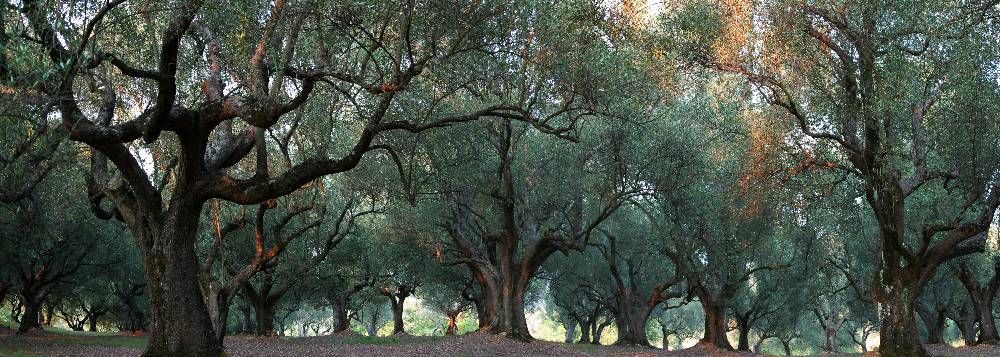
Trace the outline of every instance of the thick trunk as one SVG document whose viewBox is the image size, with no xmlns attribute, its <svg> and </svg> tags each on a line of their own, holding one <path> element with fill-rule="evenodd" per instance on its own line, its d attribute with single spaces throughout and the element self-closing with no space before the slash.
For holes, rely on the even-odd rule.
<svg viewBox="0 0 1000 357">
<path fill-rule="evenodd" d="M 331 306 L 334 312 L 335 324 L 333 332 L 336 333 L 345 331 L 349 329 L 349 318 L 347 308 L 348 302 L 346 298 L 331 298 Z"/>
<path fill-rule="evenodd" d="M 527 272 L 518 278 L 518 280 L 514 285 L 513 293 L 510 300 L 511 302 L 507 307 L 511 329 L 508 336 L 518 339 L 528 341 L 533 339 L 528 329 L 524 307 L 524 297 L 530 277 Z"/>
<path fill-rule="evenodd" d="M 919 294 L 919 288 L 905 285 L 897 279 L 883 280 L 882 291 L 882 297 L 877 306 L 880 319 L 880 353 L 885 356 L 929 356 L 921 343 L 919 329 L 914 312 L 914 301 Z M 885 278 L 887 272 L 882 272 Z"/>
<path fill-rule="evenodd" d="M 138 307 L 136 300 L 136 296 L 129 295 L 124 298 L 125 313 L 120 322 L 121 328 L 134 334 L 140 331 L 146 331 L 146 314 Z"/>
<path fill-rule="evenodd" d="M 47 304 L 45 308 L 45 311 L 43 324 L 46 326 L 52 326 L 55 315 L 55 304 Z"/>
<path fill-rule="evenodd" d="M 750 351 L 749 347 L 749 343 L 748 336 L 749 332 L 747 330 L 741 329 L 739 331 L 739 340 L 737 350 L 742 351 Z"/>
<path fill-rule="evenodd" d="M 373 314 L 364 324 L 366 329 L 368 337 L 377 337 L 377 333 L 380 326 L 378 319 L 380 314 Z"/>
<path fill-rule="evenodd" d="M 927 308 L 917 308 L 918 314 L 923 322 L 927 335 L 926 343 L 931 344 L 940 344 L 944 343 L 943 335 L 945 327 L 946 315 L 944 310 L 935 311 Z"/>
<path fill-rule="evenodd" d="M 275 304 L 267 298 L 263 298 L 261 301 L 255 302 L 253 305 L 255 311 L 256 323 L 256 330 L 255 332 L 257 336 L 272 336 L 276 335 L 274 329 L 274 316 Z"/>
<path fill-rule="evenodd" d="M 1000 343 L 1000 339 L 993 315 L 993 297 L 984 293 L 979 296 L 973 297 L 973 301 L 975 309 L 979 322 L 980 334 L 977 343 L 984 344 L 996 344 Z"/>
<path fill-rule="evenodd" d="M 953 311 L 949 318 L 953 320 L 962 335 L 965 345 L 968 346 L 975 344 L 976 336 L 976 326 L 977 318 L 973 309 L 967 306 L 964 306 L 957 311 Z"/>
<path fill-rule="evenodd" d="M 485 316 L 485 309 L 484 304 L 482 299 L 475 299 L 474 304 L 479 329 L 485 328 L 487 320 Z"/>
<path fill-rule="evenodd" d="M 405 299 L 405 297 L 398 297 L 400 298 L 391 301 L 391 308 L 393 316 L 393 335 L 398 334 L 404 333 L 403 310 Z"/>
<path fill-rule="evenodd" d="M 620 345 L 640 346 L 651 347 L 647 337 L 645 327 L 652 309 L 647 305 L 643 304 L 638 306 L 634 305 L 625 307 L 616 315 L 615 319 L 618 330 L 618 339 L 615 344 Z"/>
<path fill-rule="evenodd" d="M 575 320 L 571 319 L 564 319 L 563 324 L 565 331 L 564 339 L 564 343 L 573 343 L 574 338 L 575 336 L 576 324 Z"/>
<path fill-rule="evenodd" d="M 727 330 L 726 307 L 726 303 L 703 300 L 701 301 L 705 315 L 704 337 L 698 343 L 703 344 L 710 345 L 728 350 L 734 349 L 729 342 L 726 335 Z"/>
<path fill-rule="evenodd" d="M 839 331 L 846 321 L 846 318 L 839 309 L 827 314 L 822 313 L 819 309 L 814 309 L 814 313 L 823 331 L 824 340 L 823 351 L 830 353 L 836 353 L 836 338 Z"/>
<path fill-rule="evenodd" d="M 97 330 L 98 316 L 92 316 L 88 322 L 88 331 L 92 332 L 96 332 Z"/>
<path fill-rule="evenodd" d="M 486 321 L 485 326 L 481 323 L 480 330 L 496 334 L 502 334 L 514 338 L 528 341 L 532 339 L 528 330 L 524 310 L 524 295 L 527 282 L 517 283 L 505 279 L 498 282 L 488 282 L 481 287 L 484 295 L 483 321 Z"/>
<path fill-rule="evenodd" d="M 824 328 L 824 340 L 823 351 L 831 353 L 836 353 L 836 338 L 838 330 L 834 328 Z"/>
<path fill-rule="evenodd" d="M 40 323 L 41 303 L 32 299 L 28 298 L 26 294 L 22 293 L 22 303 L 25 309 L 25 311 L 21 318 L 17 333 L 22 334 L 34 329 L 42 329 L 42 324 Z"/>
<path fill-rule="evenodd" d="M 904 244 L 906 238 L 904 234 L 906 225 L 905 214 L 905 199 L 898 181 L 887 174 L 891 171 L 881 166 L 882 162 L 875 160 L 874 177 L 869 179 L 866 197 L 878 222 L 880 247 L 876 263 L 877 268 L 871 286 L 880 321 L 879 339 L 880 353 L 885 356 L 925 356 L 929 355 L 921 343 L 919 326 L 916 320 L 914 305 L 921 292 L 923 283 L 919 278 L 924 269 L 930 269 L 931 274 L 936 265 L 926 261 L 908 261 L 905 254 L 909 254 Z"/>
<path fill-rule="evenodd" d="M 970 267 L 964 263 L 960 263 L 958 276 L 959 280 L 965 288 L 972 303 L 974 313 L 980 324 L 980 334 L 977 343 L 992 344 L 996 344 L 1000 343 L 1000 336 L 998 336 L 997 328 L 993 316 L 993 302 L 1000 284 L 1000 260 L 996 260 L 994 268 L 994 275 L 984 284 L 980 283 Z"/>
<path fill-rule="evenodd" d="M 595 321 L 594 330 L 592 336 L 592 344 L 599 345 L 601 344 L 601 338 L 603 334 L 604 329 L 611 324 L 613 320 L 609 318 L 603 322 L 597 325 Z"/>
<path fill-rule="evenodd" d="M 449 321 L 448 322 L 448 326 L 445 334 L 449 336 L 452 336 L 456 334 L 457 330 L 457 323 L 458 313 L 449 313 L 448 316 Z"/>
<path fill-rule="evenodd" d="M 581 336 L 577 343 L 587 344 L 591 343 L 591 335 L 592 325 L 596 322 L 589 320 L 579 321 L 579 323 L 581 332 Z"/>
<path fill-rule="evenodd" d="M 215 337 L 221 344 L 224 339 L 228 326 L 229 308 L 231 300 L 231 296 L 222 292 L 218 292 L 208 291 L 207 294 L 210 294 L 206 298 L 206 308 L 208 309 L 209 317 L 215 332 Z"/>
<path fill-rule="evenodd" d="M 240 311 L 243 316 L 242 319 L 242 324 L 240 329 L 240 333 L 246 335 L 252 334 L 256 331 L 257 327 L 256 321 L 254 317 L 254 313 L 252 305 L 248 303 L 240 306 Z"/>
<path fill-rule="evenodd" d="M 957 325 L 963 338 L 964 346 L 971 346 L 975 344 L 976 340 L 977 331 L 975 321 L 964 320 Z"/>
<path fill-rule="evenodd" d="M 187 215 L 169 214 L 160 230 L 150 226 L 140 227 L 130 226 L 142 248 L 143 258 L 150 303 L 151 321 L 148 343 L 143 357 L 166 356 L 218 357 L 222 352 L 222 345 L 215 332 L 198 282 L 199 266 L 194 247 L 200 207 L 200 203 L 180 204 L 175 203 L 175 210 L 187 211 Z"/>
<path fill-rule="evenodd" d="M 738 328 L 739 338 L 738 343 L 737 350 L 742 351 L 750 351 L 749 346 L 750 316 L 749 318 L 749 312 L 744 316 L 740 316 L 738 313 L 736 317 Z"/>
</svg>

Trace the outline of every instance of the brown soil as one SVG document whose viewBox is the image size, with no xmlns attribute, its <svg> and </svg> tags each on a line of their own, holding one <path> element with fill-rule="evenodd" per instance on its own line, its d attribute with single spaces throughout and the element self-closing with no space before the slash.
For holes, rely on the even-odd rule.
<svg viewBox="0 0 1000 357">
<path fill-rule="evenodd" d="M 232 357 L 325 356 L 426 356 L 431 357 L 464 356 L 612 356 L 620 357 L 644 356 L 680 356 L 684 357 L 723 356 L 742 357 L 751 355 L 719 350 L 705 345 L 679 351 L 666 351 L 648 348 L 568 344 L 540 341 L 526 343 L 495 335 L 481 334 L 441 337 L 423 337 L 406 335 L 377 338 L 362 337 L 348 331 L 331 336 L 308 337 L 300 338 L 233 336 L 226 339 L 227 354 Z M 47 332 L 36 332 L 22 336 L 14 336 L 0 331 L 0 355 L 12 354 L 74 356 L 137 356 L 141 354 L 144 337 L 94 335 L 71 335 Z M 1000 356 L 1000 346 L 979 346 L 955 348 L 942 345 L 932 345 L 927 348 L 936 356 Z"/>
</svg>

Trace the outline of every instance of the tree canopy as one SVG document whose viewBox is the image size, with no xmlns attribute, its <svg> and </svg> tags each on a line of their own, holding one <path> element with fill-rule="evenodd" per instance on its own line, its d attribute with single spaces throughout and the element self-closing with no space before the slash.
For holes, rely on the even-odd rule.
<svg viewBox="0 0 1000 357">
<path fill-rule="evenodd" d="M 661 2 L 569 0 L 385 1 L 40 1 L 5 1 L 0 13 L 0 299 L 21 334 L 55 325 L 74 330 L 148 332 L 144 356 L 221 356 L 232 334 L 370 336 L 495 334 L 526 342 L 541 338 L 576 343 L 672 348 L 691 347 L 782 354 L 877 350 L 885 356 L 928 356 L 928 346 L 950 343 L 1000 345 L 995 312 L 1000 281 L 1000 213 L 1000 1 L 750 1 L 684 0 Z"/>
</svg>

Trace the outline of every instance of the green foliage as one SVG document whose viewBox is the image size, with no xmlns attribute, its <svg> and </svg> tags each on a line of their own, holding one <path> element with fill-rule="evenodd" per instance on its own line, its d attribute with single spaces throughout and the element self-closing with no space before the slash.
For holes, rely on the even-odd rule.
<svg viewBox="0 0 1000 357">
<path fill-rule="evenodd" d="M 261 41 L 271 2 L 229 1 L 203 6 L 178 48 L 175 108 L 206 108 L 212 45 L 218 45 L 224 97 L 253 96 L 262 85 L 272 102 L 287 103 L 305 86 L 301 71 L 326 71 L 306 100 L 268 128 L 254 128 L 250 116 L 231 119 L 194 140 L 206 144 L 194 150 L 184 144 L 188 134 L 181 129 L 155 140 L 79 146 L 65 138 L 74 130 L 55 99 L 64 80 L 83 116 L 96 118 L 110 92 L 115 105 L 106 130 L 120 133 L 157 105 L 158 81 L 131 77 L 108 57 L 139 68 L 156 68 L 163 50 L 158 44 L 179 7 L 167 2 L 126 2 L 112 9 L 87 39 L 80 36 L 103 2 L 46 3 L 36 10 L 71 52 L 88 40 L 70 62 L 48 52 L 26 2 L 0 8 L 0 237 L 0 287 L 18 312 L 28 277 L 42 268 L 65 273 L 37 294 L 72 320 L 94 307 L 108 307 L 101 330 L 140 328 L 149 323 L 141 252 L 127 234 L 140 219 L 128 210 L 140 181 L 148 180 L 162 200 L 154 205 L 168 212 L 185 192 L 178 173 L 272 182 L 319 161 L 364 156 L 347 172 L 313 178 L 273 201 L 243 206 L 221 193 L 198 195 L 197 237 L 193 247 L 199 262 L 202 289 L 227 280 L 257 256 L 254 212 L 263 210 L 262 250 L 277 246 L 284 234 L 301 233 L 248 280 L 249 288 L 288 287 L 275 315 L 290 335 L 322 334 L 333 328 L 334 301 L 340 297 L 357 333 L 386 335 L 391 329 L 386 293 L 405 285 L 416 288 L 403 309 L 408 333 L 443 336 L 450 315 L 458 314 L 459 334 L 478 329 L 475 301 L 484 294 L 473 265 L 488 263 L 499 271 L 530 265 L 525 303 L 534 337 L 553 340 L 580 339 L 583 324 L 607 321 L 622 309 L 616 277 L 645 300 L 659 283 L 676 281 L 666 292 L 681 296 L 657 302 L 645 335 L 675 348 L 699 336 L 705 324 L 698 298 L 723 298 L 729 318 L 751 312 L 750 344 L 766 337 L 762 352 L 779 354 L 788 340 L 796 352 L 817 352 L 825 337 L 815 315 L 843 314 L 848 320 L 836 337 L 837 348 L 854 350 L 851 334 L 882 325 L 872 300 L 886 267 L 877 254 L 894 249 L 918 253 L 899 267 L 910 267 L 959 224 L 991 225 L 984 254 L 967 254 L 918 277 L 926 284 L 918 306 L 953 311 L 969 307 L 968 295 L 954 275 L 964 264 L 981 285 L 989 281 L 997 254 L 997 217 L 988 204 L 1000 178 L 1000 40 L 996 5 L 978 7 L 978 2 L 916 1 L 850 2 L 836 8 L 821 1 L 682 1 L 659 4 L 659 14 L 631 17 L 612 3 L 588 1 L 426 1 L 403 4 L 387 0 L 290 2 L 273 38 Z M 889 220 L 876 205 L 889 197 L 882 181 L 898 184 L 910 176 L 920 179 L 899 200 L 899 247 L 880 241 Z M 515 261 L 528 254 L 540 240 L 561 237 L 551 255 L 498 269 L 498 234 L 520 237 L 508 251 Z M 211 159 L 258 129 L 263 156 L 250 149 L 229 166 L 209 168 Z M 62 333 L 55 342 L 141 347 L 145 340 L 107 336 L 82 342 Z M 407 344 L 407 338 L 373 336 L 344 339 L 348 344 Z M 135 161 L 135 167 L 100 166 L 111 147 Z M 248 59 L 259 47 L 265 60 L 263 85 Z M 344 234 L 326 259 L 316 260 L 331 234 Z M 192 151 L 205 161 L 184 169 L 173 165 Z M 248 302 L 241 296 L 231 310 L 230 329 L 243 320 L 234 307 Z M 606 327 L 602 342 L 613 340 L 618 326 Z M 927 227 L 945 224 L 946 231 L 925 236 Z M 614 236 L 618 261 L 607 259 Z M 453 237 L 460 230 L 472 248 Z M 112 220 L 94 219 L 95 209 Z M 957 338 L 952 321 L 947 336 Z"/>
</svg>

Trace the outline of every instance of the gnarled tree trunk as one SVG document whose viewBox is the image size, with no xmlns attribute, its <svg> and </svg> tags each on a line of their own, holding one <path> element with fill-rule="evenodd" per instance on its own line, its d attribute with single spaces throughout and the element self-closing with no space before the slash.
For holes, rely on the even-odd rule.
<svg viewBox="0 0 1000 357">
<path fill-rule="evenodd" d="M 445 334 L 448 336 L 454 336 L 457 332 L 457 319 L 460 312 L 450 312 L 447 314 L 448 320 L 448 326 Z"/>
<path fill-rule="evenodd" d="M 141 247 L 149 295 L 151 316 L 151 325 L 145 357 L 173 356 L 216 357 L 222 353 L 222 344 L 216 333 L 198 281 L 200 267 L 194 250 L 197 225 L 201 207 L 201 202 L 186 202 L 189 204 L 175 204 L 160 225 L 150 222 L 145 226 L 134 224 L 129 225 Z"/>
<path fill-rule="evenodd" d="M 619 312 L 615 315 L 615 322 L 618 329 L 618 339 L 615 344 L 618 345 L 641 346 L 649 347 L 653 346 L 649 343 L 645 328 L 653 307 L 644 303 L 631 305 L 621 308 Z"/>
<path fill-rule="evenodd" d="M 573 343 L 575 335 L 577 325 L 574 319 L 570 318 L 564 318 L 562 322 L 565 330 L 564 339 L 564 343 Z"/>
<path fill-rule="evenodd" d="M 349 297 L 339 296 L 332 296 L 328 297 L 334 314 L 333 315 L 335 321 L 333 333 L 337 333 L 346 331 L 350 328 L 349 324 L 348 305 L 350 301 Z"/>
<path fill-rule="evenodd" d="M 255 315 L 257 324 L 256 325 L 255 334 L 258 336 L 272 336 L 276 335 L 274 328 L 274 315 L 275 305 L 266 299 L 254 305 Z"/>
<path fill-rule="evenodd" d="M 945 309 L 935 310 L 917 305 L 918 316 L 920 317 L 927 332 L 926 344 L 940 344 L 944 343 L 944 335 L 945 324 L 947 319 Z"/>
<path fill-rule="evenodd" d="M 480 331 L 504 335 L 517 339 L 528 341 L 533 340 L 528 330 L 524 312 L 524 297 L 527 281 L 520 282 L 514 281 L 514 277 L 503 274 L 507 276 L 495 277 L 481 287 L 484 297 L 483 320 L 485 324 L 481 324 Z"/>
<path fill-rule="evenodd" d="M 391 309 L 393 317 L 393 335 L 400 334 L 405 332 L 404 328 L 403 313 L 405 300 L 414 292 L 415 288 L 406 284 L 399 284 L 394 291 L 384 287 L 381 291 L 381 294 L 387 297 L 390 301 Z"/>
<path fill-rule="evenodd" d="M 20 321 L 17 334 L 22 334 L 34 329 L 42 329 L 42 325 L 40 322 L 41 318 L 41 302 L 36 299 L 38 298 L 25 298 L 26 294 L 22 293 L 22 299 L 21 303 L 25 309 Z"/>
<path fill-rule="evenodd" d="M 993 344 L 1000 344 L 1000 338 L 993 315 L 993 303 L 1000 288 L 1000 258 L 994 262 L 993 276 L 988 280 L 986 284 L 980 284 L 970 268 L 964 263 L 959 265 L 959 279 L 966 290 L 972 303 L 977 317 L 979 321 L 980 331 L 979 337 L 976 343 Z"/>
<path fill-rule="evenodd" d="M 600 345 L 604 329 L 609 326 L 613 323 L 614 319 L 609 317 L 602 322 L 598 324 L 592 325 L 593 330 L 592 333 L 592 340 L 591 344 Z"/>
<path fill-rule="evenodd" d="M 581 332 L 581 336 L 577 343 L 586 344 L 591 343 L 591 334 L 592 326 L 595 322 L 588 317 L 581 320 L 577 320 L 580 327 Z"/>
<path fill-rule="evenodd" d="M 889 356 L 928 356 L 927 352 L 922 346 L 914 309 L 914 300 L 919 293 L 919 288 L 906 285 L 898 280 L 894 282 L 884 282 L 891 285 L 882 286 L 883 299 L 877 301 L 877 307 L 880 320 L 880 341 L 879 350 L 881 354 Z"/>
<path fill-rule="evenodd" d="M 701 302 L 705 316 L 704 325 L 704 334 L 702 338 L 698 343 L 701 344 L 710 345 L 728 350 L 732 350 L 733 348 L 727 338 L 727 321 L 726 312 L 727 302 L 719 301 L 714 301 L 706 297 Z"/>
<path fill-rule="evenodd" d="M 950 320 L 954 321 L 962 336 L 966 346 L 975 345 L 977 332 L 976 323 L 978 319 L 975 310 L 971 306 L 963 305 L 948 311 Z"/>
<path fill-rule="evenodd" d="M 748 310 L 745 314 L 735 313 L 735 319 L 737 323 L 738 331 L 739 334 L 737 350 L 742 351 L 750 351 L 749 340 L 750 320 L 750 316 L 753 310 Z M 758 341 L 758 344 L 762 342 L 763 341 Z"/>
</svg>

